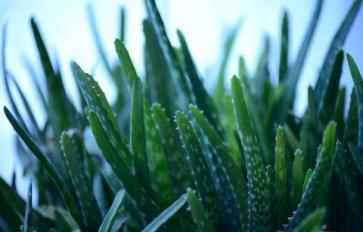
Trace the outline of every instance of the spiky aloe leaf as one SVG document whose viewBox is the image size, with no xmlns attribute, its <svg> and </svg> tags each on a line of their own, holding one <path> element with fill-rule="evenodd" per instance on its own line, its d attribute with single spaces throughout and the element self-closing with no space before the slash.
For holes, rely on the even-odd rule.
<svg viewBox="0 0 363 232">
<path fill-rule="evenodd" d="M 311 213 L 307 215 L 304 219 L 294 230 L 294 232 L 300 232 L 311 231 L 315 231 L 315 230 L 317 227 L 319 232 L 320 230 L 320 226 L 322 223 L 326 215 L 326 209 L 324 208 L 318 208 Z"/>
<path fill-rule="evenodd" d="M 106 160 L 107 160 L 116 176 L 120 179 L 124 187 L 127 192 L 133 199 L 136 203 L 139 210 L 142 211 L 145 217 L 144 220 L 152 220 L 157 213 L 159 208 L 154 202 L 149 194 L 145 190 L 141 185 L 138 180 L 135 176 L 131 174 L 131 170 L 126 165 L 122 158 L 120 156 L 115 147 L 108 138 L 106 132 L 102 126 L 101 121 L 97 118 L 96 114 L 91 111 L 89 115 L 89 121 L 94 135 L 97 143 L 101 150 Z"/>
<path fill-rule="evenodd" d="M 165 111 L 160 104 L 153 104 L 151 108 L 153 118 L 156 124 L 166 155 L 171 176 L 177 193 L 182 194 L 191 184 L 191 178 L 189 168 L 179 148 L 179 141 L 177 137 L 176 133 L 171 126 L 170 120 L 167 116 Z"/>
<path fill-rule="evenodd" d="M 177 33 L 181 46 L 184 58 L 185 67 L 187 75 L 191 84 L 193 95 L 194 93 L 195 101 L 196 105 L 203 111 L 205 115 L 217 131 L 220 133 L 222 129 L 219 120 L 217 112 L 212 99 L 205 88 L 201 79 L 199 75 L 190 52 L 186 41 L 182 33 L 178 29 Z"/>
<path fill-rule="evenodd" d="M 161 53 L 157 59 L 164 59 L 164 61 L 167 65 L 171 76 L 173 81 L 176 81 L 176 90 L 179 96 L 182 101 L 190 102 L 191 96 L 190 91 L 186 77 L 179 62 L 175 51 L 170 42 L 165 29 L 163 21 L 157 8 L 156 4 L 154 0 L 144 0 L 149 22 L 150 22 L 156 37 L 156 41 L 161 49 Z"/>
<path fill-rule="evenodd" d="M 216 223 L 216 215 L 217 207 L 216 194 L 211 175 L 204 152 L 203 151 L 199 140 L 190 122 L 187 117 L 184 113 L 178 111 L 175 115 L 175 119 L 177 124 L 179 133 L 185 149 L 188 162 L 191 170 L 194 177 L 196 189 L 205 209 L 206 209 L 207 215 L 213 223 Z"/>
<path fill-rule="evenodd" d="M 357 100 L 355 92 L 356 91 L 354 86 L 353 86 L 350 97 L 350 101 L 349 105 L 348 114 L 345 123 L 346 125 L 344 133 L 344 142 L 347 143 L 351 143 L 356 144 L 357 142 L 359 122 L 358 121 L 358 117 Z"/>
<path fill-rule="evenodd" d="M 313 171 L 310 167 L 309 169 L 307 169 L 305 174 L 303 184 L 302 191 L 305 192 L 307 185 L 309 182 L 312 175 Z"/>
<path fill-rule="evenodd" d="M 202 232 L 214 232 L 213 224 L 212 224 L 207 216 L 207 214 L 201 202 L 198 198 L 194 190 L 188 189 L 187 194 L 187 199 L 188 203 L 193 219 L 193 220 L 197 226 L 199 231 Z"/>
<path fill-rule="evenodd" d="M 343 45 L 346 39 L 351 27 L 353 24 L 361 6 L 362 0 L 355 0 L 345 17 L 334 37 L 331 43 L 327 53 L 318 77 L 315 87 L 315 99 L 318 103 L 326 93 L 328 88 L 329 78 L 333 70 L 334 63 L 332 61 L 336 56 Z M 322 106 L 317 105 L 319 110 Z"/>
<path fill-rule="evenodd" d="M 334 119 L 337 123 L 337 134 L 339 139 L 342 140 L 344 139 L 344 129 L 346 125 L 344 124 L 345 116 L 345 108 L 346 92 L 346 88 L 342 87 L 339 91 L 336 105 L 334 111 Z"/>
<path fill-rule="evenodd" d="M 100 122 L 102 127 L 105 132 L 107 137 L 117 153 L 121 157 L 125 163 L 127 167 L 131 167 L 131 156 L 130 152 L 127 147 L 122 141 L 121 134 L 117 123 L 114 115 L 110 106 L 107 101 L 106 97 L 96 81 L 88 74 L 83 71 L 77 64 L 73 62 L 72 65 L 72 69 L 75 75 L 77 83 L 81 90 L 83 96 L 90 110 L 94 112 Z"/>
<path fill-rule="evenodd" d="M 247 172 L 248 188 L 248 200 L 249 222 L 249 230 L 258 231 L 262 231 L 269 230 L 270 226 L 270 199 L 265 177 L 265 171 L 262 154 L 260 149 L 255 130 L 254 130 L 250 116 L 246 106 L 245 99 L 241 84 L 237 77 L 232 77 L 232 94 L 235 113 L 237 120 L 238 129 L 245 156 Z"/>
<path fill-rule="evenodd" d="M 363 152 L 363 80 L 358 68 L 353 58 L 348 54 L 347 53 L 347 58 L 351 74 L 353 78 L 355 89 L 355 93 L 357 106 L 358 120 L 358 128 L 357 145 L 358 149 L 362 154 Z"/>
<path fill-rule="evenodd" d="M 67 168 L 69 174 L 77 197 L 80 207 L 82 214 L 84 223 L 88 229 L 93 230 L 97 229 L 101 220 L 101 215 L 92 192 L 91 182 L 90 181 L 84 166 L 84 152 L 82 146 L 82 139 L 78 133 L 74 130 L 69 130 L 62 133 L 61 139 L 61 143 L 64 157 L 66 162 Z"/>
<path fill-rule="evenodd" d="M 124 205 L 123 203 L 124 203 L 126 197 L 126 193 L 124 190 L 120 190 L 116 195 L 109 210 L 107 212 L 98 231 L 101 232 L 111 232 L 112 230 L 113 225 L 119 212 Z"/>
<path fill-rule="evenodd" d="M 359 196 L 361 195 L 361 191 L 359 188 L 359 174 L 351 155 L 344 147 L 342 143 L 338 141 L 336 147 L 336 153 L 338 172 L 340 177 L 343 181 L 345 190 L 346 190 L 348 201 L 352 212 L 352 216 L 355 222 L 355 226 L 359 227 L 359 226 L 363 220 L 363 198 Z M 358 228 L 355 229 L 359 230 Z"/>
<path fill-rule="evenodd" d="M 73 218 L 79 223 L 79 226 L 83 226 L 81 215 L 78 209 L 77 210 L 77 205 L 73 198 L 71 193 L 65 181 L 46 155 L 42 152 L 38 145 L 35 143 L 33 139 L 29 134 L 19 123 L 9 110 L 5 106 L 4 111 L 6 116 L 10 122 L 17 133 L 40 162 L 49 174 L 52 180 L 58 189 L 64 201 L 64 202 Z"/>
<path fill-rule="evenodd" d="M 287 71 L 288 71 L 289 59 L 289 22 L 288 13 L 285 11 L 283 15 L 281 31 L 281 36 L 280 51 L 280 55 L 279 74 L 279 82 L 283 81 L 286 77 Z"/>
<path fill-rule="evenodd" d="M 323 94 L 321 99 L 317 99 L 317 107 L 318 113 L 320 117 L 324 124 L 328 122 L 331 117 L 332 113 L 333 114 L 336 103 L 338 97 L 339 89 L 339 83 L 342 71 L 342 69 L 344 54 L 342 50 L 340 50 L 337 54 L 335 58 L 333 67 L 329 77 L 329 81 L 328 81 L 325 94 L 324 95 Z"/>
<path fill-rule="evenodd" d="M 274 182 L 276 201 L 275 203 L 277 211 L 277 224 L 279 224 L 285 219 L 287 212 L 287 198 L 288 200 L 287 193 L 287 161 L 285 147 L 285 143 L 283 129 L 280 125 L 277 130 L 276 137 L 275 153 L 274 178 L 275 184 Z"/>
<path fill-rule="evenodd" d="M 219 200 L 222 206 L 220 212 L 220 217 L 226 225 L 225 228 L 231 227 L 232 230 L 237 231 L 241 230 L 243 231 L 247 230 L 247 221 L 248 217 L 247 208 L 247 192 L 246 183 L 244 183 L 242 174 L 233 160 L 227 149 L 223 143 L 217 132 L 208 121 L 208 120 L 196 106 L 190 105 L 190 111 L 199 126 L 208 139 L 208 143 L 211 147 L 210 155 L 207 158 L 212 170 L 215 170 L 213 177 L 215 188 L 217 192 Z"/>
<path fill-rule="evenodd" d="M 294 156 L 294 159 L 292 169 L 292 177 L 293 181 L 292 188 L 291 196 L 290 209 L 295 209 L 297 205 L 301 198 L 303 185 L 304 177 L 304 171 L 302 153 L 300 149 L 296 149 Z"/>
<path fill-rule="evenodd" d="M 146 142 L 148 157 L 147 156 L 148 165 L 150 172 L 150 178 L 152 187 L 155 193 L 155 196 L 162 207 L 170 204 L 176 197 L 180 195 L 177 190 L 177 188 L 173 188 L 173 184 L 171 178 L 172 173 L 179 172 L 173 169 L 169 169 L 168 163 L 161 139 L 156 127 L 152 114 L 151 109 L 144 99 L 144 118 L 146 137 Z"/>
<path fill-rule="evenodd" d="M 218 73 L 218 77 L 215 89 L 213 98 L 217 106 L 217 107 L 221 107 L 221 105 L 223 97 L 225 90 L 225 79 L 227 66 L 232 54 L 232 49 L 238 34 L 240 27 L 241 22 L 239 21 L 237 25 L 232 28 L 228 34 L 225 39 L 225 42 L 223 48 L 222 60 L 219 69 Z"/>
<path fill-rule="evenodd" d="M 46 78 L 47 89 L 48 99 L 48 110 L 49 118 L 52 127 L 54 131 L 54 137 L 58 139 L 63 130 L 68 128 L 75 123 L 76 120 L 75 117 L 77 114 L 74 107 L 67 97 L 62 81 L 60 74 L 56 72 L 52 64 L 49 56 L 44 42 L 42 38 L 39 30 L 34 18 L 31 18 L 31 25 L 33 33 L 34 38 L 37 46 L 39 55 L 43 69 L 44 74 Z"/>
<path fill-rule="evenodd" d="M 293 231 L 296 226 L 308 215 L 317 199 L 316 195 L 320 192 L 323 183 L 329 172 L 331 168 L 333 157 L 334 150 L 335 146 L 336 126 L 336 122 L 330 122 L 327 126 L 324 132 L 322 146 L 318 155 L 315 167 L 313 172 L 307 185 L 297 209 L 294 213 L 288 224 L 285 229 L 285 231 Z"/>
<path fill-rule="evenodd" d="M 28 188 L 28 192 L 27 199 L 26 208 L 24 216 L 24 220 L 23 225 L 21 231 L 24 232 L 29 232 L 30 230 L 31 217 L 32 207 L 32 183 L 31 181 Z"/>
<path fill-rule="evenodd" d="M 130 124 L 130 144 L 131 150 L 133 154 L 133 158 L 135 173 L 141 185 L 149 192 L 151 192 L 151 189 L 149 173 L 147 162 L 145 134 L 143 102 L 143 93 L 142 84 L 139 78 L 135 78 L 132 85 L 132 97 L 131 101 Z"/>
<path fill-rule="evenodd" d="M 187 199 L 186 194 L 184 194 L 171 205 L 160 214 L 141 231 L 144 232 L 152 232 L 156 231 L 162 226 L 172 217 L 184 206 L 187 201 Z"/>
</svg>

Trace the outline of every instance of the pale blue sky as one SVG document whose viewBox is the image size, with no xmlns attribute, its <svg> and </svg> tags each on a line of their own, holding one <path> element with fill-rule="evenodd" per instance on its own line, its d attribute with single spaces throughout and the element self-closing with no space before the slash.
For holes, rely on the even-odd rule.
<svg viewBox="0 0 363 232">
<path fill-rule="evenodd" d="M 118 32 L 118 7 L 123 4 L 127 7 L 127 38 L 126 43 L 136 66 L 141 72 L 142 66 L 142 57 L 143 37 L 141 23 L 145 14 L 142 0 L 77 1 L 71 0 L 56 1 L 42 0 L 0 0 L 0 27 L 6 22 L 8 27 L 7 48 L 8 67 L 16 76 L 28 97 L 34 110 L 37 114 L 40 122 L 45 121 L 39 109 L 35 93 L 31 87 L 30 80 L 22 61 L 25 57 L 33 64 L 38 65 L 38 59 L 31 34 L 29 19 L 31 15 L 35 16 L 47 45 L 53 56 L 56 54 L 59 58 L 65 78 L 64 82 L 71 97 L 75 92 L 75 87 L 70 73 L 69 64 L 70 60 L 76 60 L 86 71 L 90 72 L 96 67 L 95 77 L 99 82 L 109 98 L 113 97 L 112 87 L 104 76 L 104 72 L 100 65 L 96 66 L 99 62 L 87 20 L 86 8 L 87 2 L 92 2 L 97 18 L 98 27 L 111 60 L 115 62 L 116 58 L 113 47 L 113 42 Z M 316 0 L 180 0 L 158 0 L 162 15 L 167 19 L 166 24 L 173 43 L 177 44 L 175 33 L 177 27 L 181 29 L 186 37 L 193 55 L 200 70 L 206 79 L 206 83 L 210 86 L 216 76 L 215 67 L 220 56 L 223 33 L 240 19 L 243 20 L 230 67 L 228 71 L 230 75 L 236 72 L 238 55 L 244 54 L 249 69 L 252 73 L 261 48 L 263 37 L 266 33 L 271 36 L 273 54 L 271 67 L 274 76 L 277 70 L 280 26 L 283 9 L 288 9 L 290 18 L 292 57 L 296 53 Z M 325 2 L 321 18 L 303 74 L 299 87 L 297 95 L 301 103 L 297 109 L 301 113 L 306 103 L 306 90 L 308 85 L 314 82 L 329 43 L 337 28 L 353 0 L 330 0 Z M 14 137 L 12 130 L 3 113 L 0 112 L 0 146 L 1 150 L 0 159 L 0 175 L 9 180 L 16 163 L 13 153 Z M 362 44 L 363 26 L 363 14 L 361 10 L 346 43 L 345 49 L 355 57 L 359 66 L 363 68 L 363 48 Z M 1 76 L 0 87 L 0 106 L 7 105 Z M 350 86 L 351 82 L 345 66 L 343 84 Z M 20 180 L 19 185 L 25 183 Z"/>
</svg>

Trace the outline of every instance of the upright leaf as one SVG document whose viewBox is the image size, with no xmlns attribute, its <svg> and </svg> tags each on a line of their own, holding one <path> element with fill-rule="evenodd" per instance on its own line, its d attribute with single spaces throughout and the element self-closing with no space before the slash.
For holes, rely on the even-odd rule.
<svg viewBox="0 0 363 232">
<path fill-rule="evenodd" d="M 28 193 L 26 207 L 24 219 L 23 226 L 21 231 L 24 232 L 29 232 L 30 230 L 31 219 L 32 205 L 32 182 L 30 182 L 28 189 Z"/>
<path fill-rule="evenodd" d="M 111 232 L 115 221 L 120 211 L 124 205 L 125 197 L 126 192 L 124 190 L 120 190 L 116 195 L 109 210 L 108 210 L 106 214 L 98 231 L 101 232 Z"/>
<path fill-rule="evenodd" d="M 286 77 L 287 72 L 289 63 L 289 37 L 289 20 L 287 12 L 285 11 L 283 15 L 281 31 L 281 36 L 280 51 L 280 55 L 279 74 L 279 82 L 283 81 Z"/>
<path fill-rule="evenodd" d="M 292 187 L 290 207 L 291 210 L 295 209 L 297 205 L 301 198 L 303 186 L 304 176 L 304 171 L 302 153 L 300 149 L 296 149 L 294 156 L 294 159 L 292 167 Z"/>
<path fill-rule="evenodd" d="M 317 231 L 320 231 L 320 227 L 326 215 L 326 209 L 324 208 L 318 208 L 307 216 L 305 218 L 294 230 L 294 232 L 300 232 L 311 231 L 315 231 L 316 226 L 319 230 Z"/>
</svg>

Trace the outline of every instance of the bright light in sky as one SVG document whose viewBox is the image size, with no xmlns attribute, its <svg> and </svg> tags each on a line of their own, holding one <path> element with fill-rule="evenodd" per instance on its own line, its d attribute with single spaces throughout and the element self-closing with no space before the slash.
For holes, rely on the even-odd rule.
<svg viewBox="0 0 363 232">
<path fill-rule="evenodd" d="M 253 73 L 256 61 L 262 48 L 263 37 L 269 34 L 272 44 L 271 70 L 274 79 L 276 79 L 278 59 L 280 26 L 283 10 L 288 10 L 290 18 L 291 58 L 295 57 L 297 51 L 313 10 L 316 0 L 197 0 L 159 0 L 158 4 L 165 21 L 173 44 L 177 45 L 176 28 L 182 29 L 200 71 L 203 75 L 208 86 L 212 86 L 217 75 L 216 70 L 221 52 L 221 46 L 224 39 L 223 35 L 240 20 L 242 20 L 241 28 L 228 72 L 229 76 L 237 72 L 237 57 L 242 54 L 246 59 L 249 72 Z M 37 73 L 41 74 L 38 58 L 31 33 L 29 20 L 31 15 L 35 16 L 52 57 L 58 57 L 65 78 L 64 82 L 67 90 L 71 96 L 75 95 L 76 90 L 70 70 L 70 60 L 76 60 L 87 73 L 95 70 L 95 76 L 108 97 L 113 98 L 111 83 L 104 76 L 105 72 L 100 64 L 100 60 L 97 54 L 87 18 L 86 9 L 87 1 L 78 1 L 68 0 L 58 1 L 36 0 L 29 1 L 13 0 L 0 0 L 0 26 L 7 22 L 7 57 L 8 69 L 12 71 L 19 81 L 30 101 L 32 107 L 38 116 L 40 123 L 44 121 L 35 92 L 31 85 L 27 70 L 24 65 L 24 60 L 28 60 L 31 64 L 37 68 Z M 112 44 L 118 33 L 118 20 L 119 6 L 125 5 L 127 9 L 127 33 L 126 43 L 136 67 L 142 73 L 143 61 L 142 56 L 143 44 L 142 21 L 145 15 L 143 1 L 127 0 L 122 1 L 112 0 L 106 1 L 91 1 L 97 18 L 97 25 L 102 37 L 104 46 L 108 52 L 110 61 L 116 62 L 116 55 Z M 329 43 L 342 19 L 353 1 L 332 0 L 325 2 L 321 17 L 305 67 L 297 94 L 300 104 L 296 110 L 301 114 L 306 104 L 306 90 L 308 85 L 314 83 L 322 61 Z M 9 180 L 13 170 L 16 166 L 13 153 L 14 136 L 10 125 L 1 111 L 0 118 L 0 144 L 1 150 L 0 175 Z M 361 10 L 346 42 L 345 50 L 354 56 L 359 66 L 363 68 L 363 48 L 362 44 L 363 24 L 363 14 Z M 8 105 L 4 92 L 3 81 L 1 79 L 0 90 L 0 106 Z M 350 77 L 345 70 L 342 80 L 343 85 L 352 86 Z"/>
</svg>

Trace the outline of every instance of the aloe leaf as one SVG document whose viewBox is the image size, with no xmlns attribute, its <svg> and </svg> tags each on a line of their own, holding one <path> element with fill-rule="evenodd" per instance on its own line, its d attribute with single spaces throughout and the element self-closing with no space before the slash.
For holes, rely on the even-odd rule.
<svg viewBox="0 0 363 232">
<path fill-rule="evenodd" d="M 203 232 L 214 232 L 213 224 L 210 221 L 201 202 L 198 198 L 194 190 L 188 189 L 187 194 L 187 199 L 193 219 L 198 228 L 198 231 Z"/>
<path fill-rule="evenodd" d="M 87 175 L 83 161 L 84 159 L 84 152 L 82 147 L 81 138 L 79 134 L 73 128 L 62 133 L 61 139 L 61 143 L 64 157 L 66 162 L 68 172 L 70 176 L 81 210 L 83 217 L 84 223 L 91 231 L 97 228 L 100 222 L 101 215 L 99 210 L 94 196 L 92 193 L 91 183 Z"/>
<path fill-rule="evenodd" d="M 97 143 L 101 150 L 106 160 L 107 160 L 116 176 L 120 179 L 124 187 L 127 192 L 135 201 L 139 210 L 143 211 L 147 220 L 151 220 L 155 216 L 158 211 L 158 207 L 151 197 L 145 190 L 141 185 L 136 177 L 132 175 L 130 170 L 120 156 L 115 147 L 108 138 L 106 132 L 102 126 L 101 121 L 97 118 L 96 114 L 91 111 L 89 115 L 89 121 L 94 135 Z"/>
<path fill-rule="evenodd" d="M 331 73 L 327 85 L 325 94 L 324 95 L 323 94 L 321 99 L 317 99 L 317 108 L 318 112 L 320 115 L 320 117 L 324 123 L 328 122 L 328 121 L 332 114 L 333 114 L 337 99 L 339 90 L 339 83 L 342 71 L 342 68 L 344 55 L 342 50 L 340 50 L 337 54 L 335 58 Z"/>
<path fill-rule="evenodd" d="M 241 22 L 239 20 L 237 25 L 231 29 L 227 36 L 226 36 L 223 48 L 223 52 L 221 62 L 218 73 L 218 77 L 215 89 L 213 98 L 217 106 L 217 107 L 221 107 L 221 105 L 223 97 L 225 90 L 225 82 L 226 70 L 232 53 L 232 49 L 237 37 L 240 28 Z"/>
<path fill-rule="evenodd" d="M 114 43 L 115 44 L 116 52 L 118 56 L 123 70 L 126 76 L 129 87 L 131 89 L 135 80 L 138 79 L 138 76 L 135 68 L 132 62 L 128 52 L 122 41 L 118 39 L 116 39 Z"/>
<path fill-rule="evenodd" d="M 24 232 L 29 232 L 30 230 L 31 217 L 32 207 L 32 182 L 30 182 L 28 189 L 28 193 L 27 198 L 26 207 L 24 219 L 23 226 L 21 231 Z"/>
<path fill-rule="evenodd" d="M 336 56 L 343 45 L 350 30 L 351 26 L 352 26 L 361 6 L 362 0 L 355 0 L 345 17 L 338 30 L 334 36 L 327 53 L 317 80 L 315 87 L 315 98 L 317 102 L 326 94 L 328 86 L 329 78 L 333 70 L 334 63 L 331 62 Z"/>
<path fill-rule="evenodd" d="M 191 113 L 199 126 L 208 139 L 208 143 L 211 147 L 210 155 L 207 158 L 209 164 L 215 172 L 213 176 L 216 191 L 221 205 L 220 219 L 225 224 L 225 228 L 232 226 L 231 230 L 247 230 L 247 221 L 248 217 L 247 208 L 247 191 L 246 184 L 243 180 L 243 176 L 222 141 L 217 132 L 208 121 L 208 120 L 196 106 L 191 105 L 189 108 Z"/>
<path fill-rule="evenodd" d="M 195 98 L 195 102 L 198 107 L 203 111 L 205 115 L 214 127 L 220 134 L 222 130 L 219 120 L 217 112 L 212 99 L 205 88 L 196 68 L 195 64 L 191 55 L 186 41 L 181 31 L 178 30 L 177 33 L 183 54 L 184 58 L 185 67 L 187 75 L 191 84 L 192 90 Z"/>
<path fill-rule="evenodd" d="M 155 193 L 155 196 L 162 207 L 170 204 L 174 199 L 175 201 L 175 196 L 180 196 L 176 188 L 173 188 L 173 184 L 171 178 L 171 172 L 179 172 L 169 168 L 168 163 L 161 139 L 156 127 L 152 114 L 151 110 L 145 99 L 144 101 L 144 118 L 146 137 L 146 141 L 148 157 L 148 165 L 150 172 L 150 177 L 152 187 Z"/>
<path fill-rule="evenodd" d="M 119 17 L 120 22 L 119 39 L 124 42 L 125 42 L 126 36 L 125 34 L 126 30 L 126 8 L 121 6 L 119 15 L 120 19 Z"/>
<path fill-rule="evenodd" d="M 312 175 L 313 171 L 310 167 L 309 170 L 308 168 L 305 174 L 303 184 L 302 191 L 305 192 L 307 185 L 309 182 Z"/>
<path fill-rule="evenodd" d="M 353 58 L 348 54 L 347 53 L 347 57 L 349 66 L 354 83 L 355 89 L 355 93 L 357 106 L 358 120 L 358 134 L 357 138 L 358 142 L 357 143 L 358 149 L 362 154 L 363 150 L 363 80 L 359 70 Z"/>
<path fill-rule="evenodd" d="M 6 201 L 11 202 L 13 208 L 17 211 L 22 215 L 25 214 L 26 203 L 16 192 L 13 188 L 9 186 L 3 178 L 0 178 L 0 192 Z"/>
<path fill-rule="evenodd" d="M 158 59 L 163 59 L 167 65 L 170 71 L 170 74 L 173 80 L 178 82 L 176 84 L 178 93 L 181 91 L 183 99 L 190 103 L 191 96 L 190 91 L 186 77 L 178 60 L 176 53 L 171 44 L 168 37 L 161 17 L 154 0 L 144 0 L 149 22 L 153 29 L 155 33 L 156 38 L 162 53 L 160 54 Z"/>
<path fill-rule="evenodd" d="M 115 149 L 125 163 L 127 167 L 131 167 L 131 156 L 130 152 L 127 147 L 122 141 L 120 130 L 117 123 L 114 115 L 110 106 L 107 101 L 106 97 L 96 81 L 88 74 L 83 72 L 83 71 L 76 63 L 72 63 L 72 69 L 75 75 L 77 83 L 81 90 L 82 94 L 85 99 L 89 109 L 95 113 L 100 121 L 102 127 L 111 143 L 115 148 Z"/>
<path fill-rule="evenodd" d="M 363 174 L 363 160 L 362 153 L 359 153 L 359 151 L 357 147 L 353 144 L 349 144 L 349 148 L 350 152 L 352 155 L 353 159 L 355 162 L 361 174 Z"/>
<path fill-rule="evenodd" d="M 344 128 L 346 125 L 344 124 L 345 116 L 345 108 L 346 92 L 346 88 L 342 87 L 339 91 L 336 105 L 334 111 L 334 119 L 337 123 L 337 134 L 340 140 L 343 140 L 344 138 Z"/>
<path fill-rule="evenodd" d="M 130 146 L 134 157 L 133 158 L 134 163 L 135 173 L 138 178 L 141 185 L 149 192 L 151 192 L 150 180 L 148 167 L 147 162 L 145 134 L 143 102 L 143 93 L 142 84 L 140 79 L 136 78 L 133 82 L 132 89 L 131 109 L 130 116 Z"/>
<path fill-rule="evenodd" d="M 342 143 L 338 141 L 336 147 L 336 154 L 338 171 L 340 178 L 342 178 L 346 192 L 351 211 L 353 212 L 352 217 L 354 218 L 356 226 L 360 225 L 363 219 L 363 198 L 360 197 L 361 191 L 359 188 L 359 174 L 351 155 L 347 151 L 344 147 Z"/>
<path fill-rule="evenodd" d="M 37 158 L 47 171 L 51 177 L 53 181 L 57 187 L 62 197 L 72 216 L 77 222 L 82 227 L 82 221 L 80 213 L 77 208 L 77 205 L 73 198 L 71 193 L 68 187 L 63 178 L 45 154 L 41 150 L 37 144 L 35 143 L 33 139 L 29 134 L 19 123 L 9 110 L 5 106 L 4 111 L 6 116 L 10 122 L 17 133 L 25 143 L 32 152 Z"/>
<path fill-rule="evenodd" d="M 279 82 L 283 81 L 286 77 L 287 71 L 288 71 L 289 59 L 289 20 L 287 12 L 285 11 L 283 15 L 281 31 L 281 36 L 280 51 L 280 55 L 279 74 Z"/>
<path fill-rule="evenodd" d="M 292 167 L 292 178 L 293 182 L 291 196 L 290 209 L 295 209 L 297 205 L 301 198 L 303 185 L 304 177 L 304 171 L 302 153 L 300 149 L 296 149 L 294 156 L 294 159 Z"/>
<path fill-rule="evenodd" d="M 283 129 L 280 125 L 277 130 L 276 137 L 275 154 L 274 177 L 275 183 L 274 183 L 276 199 L 277 217 L 277 221 L 279 225 L 285 218 L 287 213 L 287 175 L 287 161 L 285 147 L 285 143 Z"/>
<path fill-rule="evenodd" d="M 302 198 L 297 208 L 285 229 L 285 231 L 291 231 L 308 215 L 317 199 L 316 196 L 320 191 L 322 189 L 322 185 L 332 166 L 333 155 L 335 147 L 336 127 L 336 122 L 330 122 L 327 126 L 324 132 L 322 146 L 318 155 L 315 167 L 308 183 L 306 189 L 303 193 Z"/>
<path fill-rule="evenodd" d="M 125 200 L 125 196 L 126 192 L 124 190 L 120 190 L 116 195 L 110 208 L 107 212 L 98 231 L 101 232 L 111 232 L 114 222 L 115 221 L 119 211 L 120 211 L 123 206 L 123 204 Z"/>
<path fill-rule="evenodd" d="M 348 142 L 355 144 L 357 143 L 358 131 L 358 123 L 359 125 L 358 118 L 357 100 L 355 92 L 356 92 L 354 85 L 351 91 L 350 100 L 347 118 L 346 118 L 345 122 L 346 128 L 345 126 L 344 137 L 344 142 L 346 143 L 350 143 Z"/>
<path fill-rule="evenodd" d="M 18 211 L 14 208 L 10 201 L 7 200 L 3 195 L 1 191 L 0 192 L 0 205 L 1 205 L 0 209 L 0 213 L 5 225 L 4 226 L 1 222 L 0 224 L 0 228 L 3 229 L 5 227 L 9 229 L 4 231 L 19 231 L 22 225 L 22 218 Z"/>
<path fill-rule="evenodd" d="M 194 177 L 196 189 L 205 209 L 206 209 L 207 215 L 214 224 L 216 221 L 216 213 L 217 209 L 216 194 L 211 175 L 207 162 L 206 158 L 198 138 L 190 122 L 187 117 L 184 113 L 178 111 L 175 115 L 175 119 L 177 124 L 179 133 L 185 149 L 188 162 L 191 170 Z"/>
<path fill-rule="evenodd" d="M 162 226 L 171 218 L 184 206 L 187 201 L 187 196 L 184 194 L 171 205 L 160 214 L 143 229 L 142 232 L 152 232 L 156 231 Z"/>
<path fill-rule="evenodd" d="M 176 189 L 176 193 L 180 194 L 186 191 L 187 187 L 190 187 L 191 183 L 191 177 L 188 165 L 181 152 L 179 149 L 179 141 L 176 134 L 171 125 L 170 119 L 166 115 L 165 109 L 162 108 L 160 104 L 153 104 L 151 108 L 153 118 L 161 138 L 161 141 L 165 150 L 167 160 L 172 180 L 174 184 L 174 188 Z"/>
<path fill-rule="evenodd" d="M 320 230 L 320 226 L 322 223 L 326 215 L 326 209 L 324 208 L 319 208 L 315 210 L 307 216 L 304 219 L 294 230 L 294 232 L 299 232 L 312 231 L 316 231 L 314 230 L 317 226 L 319 232 Z"/>
<path fill-rule="evenodd" d="M 265 171 L 262 155 L 254 128 L 249 113 L 248 113 L 244 95 L 240 81 L 237 77 L 232 77 L 232 94 L 235 113 L 237 120 L 238 129 L 239 133 L 245 156 L 247 172 L 248 188 L 248 199 L 249 221 L 249 230 L 261 231 L 270 229 L 270 199 L 267 184 L 266 186 Z"/>
<path fill-rule="evenodd" d="M 39 55 L 42 65 L 44 74 L 46 78 L 47 89 L 48 99 L 48 110 L 49 118 L 52 127 L 54 131 L 54 137 L 58 139 L 64 129 L 68 128 L 75 123 L 76 119 L 75 118 L 76 112 L 74 107 L 67 97 L 61 77 L 59 73 L 55 71 L 47 51 L 46 47 L 34 18 L 31 18 L 31 25 L 33 34 L 38 50 Z"/>
</svg>

